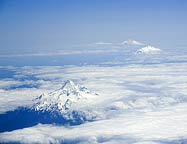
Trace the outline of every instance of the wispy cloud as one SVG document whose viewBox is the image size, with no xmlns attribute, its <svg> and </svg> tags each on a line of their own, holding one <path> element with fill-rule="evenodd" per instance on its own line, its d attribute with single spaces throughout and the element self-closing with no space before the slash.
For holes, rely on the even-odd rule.
<svg viewBox="0 0 187 144">
<path fill-rule="evenodd" d="M 110 46 L 117 47 L 132 46 L 143 46 L 147 45 L 143 43 L 132 39 L 130 39 L 120 42 L 108 42 L 100 41 L 89 44 L 91 46 L 108 46 L 109 47 Z"/>
<path fill-rule="evenodd" d="M 93 43 L 93 45 L 113 45 L 113 43 L 109 42 L 100 41 Z"/>
<path fill-rule="evenodd" d="M 97 49 L 95 50 L 92 49 L 88 50 L 60 50 L 56 52 L 41 52 L 37 53 L 21 54 L 16 54 L 4 55 L 0 55 L 0 57 L 20 57 L 35 56 L 59 56 L 70 55 L 85 54 L 98 54 L 107 53 L 118 52 L 118 50 L 114 49 Z"/>
</svg>

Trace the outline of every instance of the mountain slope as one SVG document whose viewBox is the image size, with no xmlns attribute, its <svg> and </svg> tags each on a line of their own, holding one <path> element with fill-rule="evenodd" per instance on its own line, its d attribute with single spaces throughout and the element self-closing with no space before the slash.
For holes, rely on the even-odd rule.
<svg viewBox="0 0 187 144">
<path fill-rule="evenodd" d="M 69 113 L 71 111 L 80 111 L 81 109 L 82 108 L 88 106 L 91 100 L 92 101 L 98 94 L 91 92 L 85 87 L 77 85 L 74 84 L 73 81 L 69 80 L 67 80 L 61 88 L 49 93 L 38 96 L 37 98 L 33 100 L 34 104 L 33 103 L 32 109 L 37 110 L 35 111 L 40 111 L 57 112 L 63 114 Z"/>
</svg>

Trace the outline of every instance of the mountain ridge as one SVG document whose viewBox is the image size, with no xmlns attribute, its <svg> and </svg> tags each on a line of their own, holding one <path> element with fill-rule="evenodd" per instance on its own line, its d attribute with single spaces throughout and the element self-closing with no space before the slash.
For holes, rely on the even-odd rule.
<svg viewBox="0 0 187 144">
<path fill-rule="evenodd" d="M 44 93 L 37 97 L 33 100 L 33 104 L 32 109 L 34 109 L 36 111 L 40 111 L 57 112 L 63 114 L 65 114 L 76 109 L 78 109 L 79 105 L 82 106 L 87 105 L 88 98 L 89 99 L 93 98 L 99 94 L 95 93 L 94 93 L 87 89 L 86 87 L 77 85 L 72 81 L 70 80 L 66 80 L 68 81 L 65 81 L 63 86 L 61 88 L 48 93 Z"/>
</svg>

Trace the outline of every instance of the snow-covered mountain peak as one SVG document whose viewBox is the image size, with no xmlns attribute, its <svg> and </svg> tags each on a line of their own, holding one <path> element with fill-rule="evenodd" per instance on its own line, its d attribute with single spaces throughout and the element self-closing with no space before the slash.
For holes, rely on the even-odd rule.
<svg viewBox="0 0 187 144">
<path fill-rule="evenodd" d="M 132 39 L 128 39 L 128 40 L 122 42 L 121 44 L 123 45 L 136 46 L 141 46 L 145 44 L 142 43 Z"/>
<path fill-rule="evenodd" d="M 155 54 L 161 52 L 162 50 L 158 48 L 156 48 L 152 46 L 148 45 L 148 46 L 141 48 L 136 51 L 136 54 Z"/>
<path fill-rule="evenodd" d="M 73 81 L 69 80 L 65 81 L 65 82 L 61 89 L 69 91 L 78 90 L 78 86 L 75 85 Z"/>
<path fill-rule="evenodd" d="M 97 95 L 97 94 L 90 91 L 85 87 L 74 84 L 74 82 L 70 80 L 66 80 L 68 81 L 65 81 L 63 86 L 59 89 L 56 90 L 49 93 L 45 93 L 39 96 L 35 99 L 33 100 L 34 104 L 33 103 L 32 109 L 39 111 L 46 111 L 53 112 L 53 111 L 62 113 L 62 114 L 67 112 L 69 110 L 74 110 L 72 109 L 77 108 L 80 106 L 82 107 L 88 104 L 86 103 Z"/>
</svg>

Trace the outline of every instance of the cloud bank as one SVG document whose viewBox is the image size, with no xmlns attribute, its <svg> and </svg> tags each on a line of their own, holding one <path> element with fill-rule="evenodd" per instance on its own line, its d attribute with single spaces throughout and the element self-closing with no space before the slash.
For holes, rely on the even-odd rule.
<svg viewBox="0 0 187 144">
<path fill-rule="evenodd" d="M 15 72 L 14 77 L 10 79 L 4 79 L 0 80 L 0 112 L 3 113 L 7 111 L 13 110 L 20 106 L 26 106 L 31 104 L 34 97 L 39 95 L 44 92 L 48 92 L 58 88 L 62 85 L 65 80 L 70 79 L 85 86 L 89 89 L 99 93 L 99 97 L 94 103 L 90 104 L 89 108 L 98 113 L 100 119 L 94 122 L 91 122 L 76 126 L 69 126 L 69 127 L 50 125 L 44 125 L 40 124 L 36 126 L 9 132 L 0 133 L 0 142 L 43 143 L 115 143 L 119 143 L 123 142 L 130 143 L 164 143 L 185 142 L 187 131 L 187 124 L 185 120 L 187 116 L 186 110 L 187 106 L 187 95 L 186 86 L 187 80 L 186 63 L 172 63 L 168 64 L 141 65 L 109 66 L 98 66 L 94 65 L 90 66 L 62 66 L 31 67 L 12 68 Z M 36 87 L 17 87 L 26 84 L 31 84 Z M 32 76 L 32 80 L 27 79 Z M 11 89 L 12 85 L 15 88 Z"/>
</svg>

